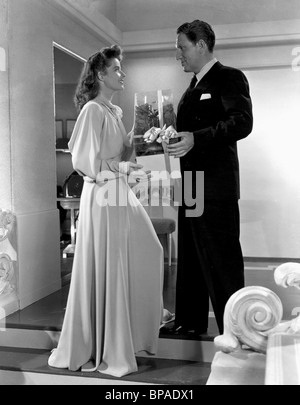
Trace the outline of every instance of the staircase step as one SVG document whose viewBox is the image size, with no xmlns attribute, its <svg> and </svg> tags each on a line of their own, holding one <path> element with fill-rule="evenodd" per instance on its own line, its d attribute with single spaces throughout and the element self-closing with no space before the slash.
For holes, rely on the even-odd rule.
<svg viewBox="0 0 300 405">
<path fill-rule="evenodd" d="M 215 347 L 213 341 L 213 336 L 205 336 L 197 338 L 197 340 L 180 336 L 176 337 L 171 337 L 168 335 L 161 334 L 159 341 L 157 354 L 153 356 L 143 352 L 142 357 L 181 360 L 201 362 L 212 362 L 215 352 Z M 8 328 L 0 330 L 0 347 L 8 347 L 44 350 L 50 351 L 57 346 L 60 334 L 60 331 L 55 331 L 39 329 L 17 328 Z"/>
<path fill-rule="evenodd" d="M 0 321 L 0 384 L 45 384 L 49 385 L 82 384 L 104 385 L 111 384 L 195 384 L 200 385 L 205 383 L 210 372 L 210 364 L 215 354 L 215 348 L 213 342 L 214 337 L 217 333 L 217 327 L 214 317 L 210 318 L 208 335 L 197 337 L 174 335 L 165 329 L 161 329 L 157 356 L 150 356 L 143 352 L 138 354 L 137 359 L 139 368 L 137 372 L 121 379 L 115 379 L 99 373 L 83 373 L 79 372 L 73 373 L 69 371 L 50 368 L 47 363 L 51 350 L 56 347 L 60 336 L 67 301 L 69 286 L 67 285 L 60 290 L 21 310 L 15 312 Z M 167 324 L 171 328 L 173 324 Z"/>
<path fill-rule="evenodd" d="M 191 361 L 138 357 L 137 359 L 139 371 L 121 378 L 117 378 L 104 375 L 98 372 L 91 373 L 77 372 L 52 368 L 48 366 L 49 351 L 41 349 L 34 349 L 10 347 L 0 347 L 0 385 L 109 385 L 134 385 L 141 384 L 146 385 L 150 384 L 193 385 L 205 385 L 210 373 L 210 363 Z"/>
<path fill-rule="evenodd" d="M 148 385 L 205 385 L 210 373 L 210 366 L 215 354 L 215 349 L 213 341 L 214 335 L 204 335 L 197 338 L 182 336 L 173 336 L 165 329 L 161 331 L 157 353 L 155 356 L 142 352 L 137 356 L 138 372 L 120 379 L 98 373 L 74 372 L 52 368 L 48 366 L 48 360 L 51 350 L 57 346 L 60 334 L 60 327 L 49 327 L 44 324 L 36 325 L 19 322 L 13 323 L 6 322 L 0 330 L 0 385 L 135 385 L 139 384 Z"/>
<path fill-rule="evenodd" d="M 265 385 L 300 385 L 300 334 L 278 333 L 269 334 L 266 359 L 266 374 Z"/>
<path fill-rule="evenodd" d="M 245 349 L 240 349 L 235 352 L 229 353 L 224 353 L 220 351 L 217 352 L 211 365 L 211 373 L 207 382 L 207 385 L 260 385 L 264 385 L 266 356 L 262 353 L 258 353 Z"/>
</svg>

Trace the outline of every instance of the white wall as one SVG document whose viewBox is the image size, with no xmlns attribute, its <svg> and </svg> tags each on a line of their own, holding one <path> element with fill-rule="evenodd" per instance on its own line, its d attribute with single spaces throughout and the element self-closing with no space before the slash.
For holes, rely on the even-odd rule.
<svg viewBox="0 0 300 405">
<path fill-rule="evenodd" d="M 0 134 L 1 144 L 0 175 L 0 208 L 13 210 L 17 216 L 18 234 L 20 293 L 21 307 L 26 306 L 60 287 L 59 235 L 59 223 L 56 205 L 56 168 L 53 81 L 53 41 L 84 58 L 106 44 L 97 36 L 101 29 L 82 28 L 74 14 L 59 8 L 57 0 L 0 0 L 1 11 L 0 30 L 0 46 L 7 52 L 9 71 L 0 71 L 0 111 L 1 123 Z M 277 158 L 268 142 L 270 131 L 262 144 L 258 142 L 260 127 L 250 137 L 240 143 L 241 176 L 242 184 L 241 218 L 242 222 L 242 243 L 245 256 L 266 257 L 299 257 L 298 219 L 300 215 L 293 195 L 298 185 L 295 179 L 298 168 L 296 164 L 283 175 L 294 173 L 293 182 L 289 183 L 286 177 L 281 178 L 279 193 L 283 184 L 288 184 L 288 198 L 281 202 L 278 209 L 272 199 L 274 194 L 265 194 L 264 205 L 259 191 L 265 191 L 260 172 L 269 173 L 273 188 L 275 184 L 273 173 L 277 166 L 268 169 L 268 163 Z M 261 37 L 258 43 L 242 45 L 238 34 L 230 47 L 230 34 L 221 48 L 217 49 L 217 55 L 221 62 L 244 69 L 249 78 L 254 101 L 258 98 L 255 108 L 273 108 L 274 104 L 269 102 L 267 95 L 263 101 L 260 81 L 266 69 L 278 66 L 287 69 L 291 66 L 292 50 L 296 45 L 294 36 L 290 35 L 290 40 L 281 41 L 280 35 L 283 28 L 288 29 L 290 25 L 276 23 L 270 28 L 270 24 L 260 26 Z M 175 107 L 182 93 L 189 83 L 190 77 L 182 72 L 180 65 L 175 60 L 175 52 L 168 42 L 166 50 L 147 52 L 143 51 L 128 53 L 123 65 L 127 74 L 126 89 L 115 101 L 123 107 L 125 126 L 130 130 L 133 120 L 133 94 L 138 91 L 158 89 L 173 89 Z M 137 32 L 133 36 L 124 35 L 126 46 L 132 45 L 132 40 L 148 39 L 153 50 L 153 35 L 144 32 L 142 36 Z M 120 32 L 114 28 L 107 36 L 121 39 Z M 293 151 L 297 150 L 297 136 L 291 136 L 290 140 Z M 247 27 L 247 36 L 256 35 L 256 26 Z M 285 104 L 276 91 L 272 91 L 271 97 Z M 261 172 L 250 170 L 252 163 L 263 168 Z M 105 12 L 114 19 L 114 7 Z M 164 163 L 162 159 L 154 162 L 155 169 Z M 288 166 L 291 159 L 290 155 L 280 167 Z M 162 49 L 166 42 L 163 38 L 156 49 Z M 253 212 L 255 218 L 263 218 L 259 222 L 250 218 Z M 6 16 L 7 5 L 9 9 L 8 28 Z M 219 27 L 218 32 L 225 32 L 227 27 Z M 277 126 L 272 124 L 272 131 L 277 130 Z M 251 160 L 251 155 L 256 156 L 257 160 Z M 111 26 L 108 21 L 102 19 L 107 25 Z M 274 38 L 273 42 L 268 42 L 270 37 Z M 7 44 L 7 34 L 11 40 Z M 267 115 L 271 119 L 275 113 Z"/>
<path fill-rule="evenodd" d="M 300 74 L 295 72 L 289 66 L 284 68 L 256 70 L 251 70 L 245 72 L 252 86 L 252 94 L 255 118 L 253 131 L 250 137 L 239 144 L 239 153 L 241 165 L 241 191 L 242 195 L 241 206 L 242 238 L 244 249 L 248 256 L 284 257 L 299 258 L 300 254 L 300 185 L 299 132 L 298 128 L 300 100 Z"/>
<path fill-rule="evenodd" d="M 300 18 L 300 13 L 299 0 L 265 0 L 175 0 L 117 0 L 117 26 L 123 31 L 156 30 L 170 28 L 174 29 L 186 21 L 192 21 L 195 19 L 201 19 L 210 23 L 211 25 L 216 26 L 223 24 L 230 25 L 237 23 L 251 23 L 272 20 L 286 20 Z M 95 0 L 83 0 L 92 2 Z"/>
<path fill-rule="evenodd" d="M 1 11 L 0 16 L 0 41 L 1 55 L 0 86 L 1 90 L 0 95 L 0 138 L 1 142 L 0 153 L 0 208 L 11 209 L 12 201 L 12 193 L 10 159 L 10 154 L 11 142 L 9 134 L 9 106 L 7 102 L 9 98 L 9 80 L 7 64 L 8 52 L 8 36 L 7 38 L 8 23 L 7 19 L 8 11 L 7 0 L 0 0 L 0 7 Z"/>
<path fill-rule="evenodd" d="M 116 5 L 116 0 L 104 0 L 98 1 L 96 0 L 92 1 L 92 7 L 104 16 L 113 23 L 115 24 L 116 20 L 116 12 L 117 14 Z"/>
<path fill-rule="evenodd" d="M 7 0 L 0 0 L 0 90 L 0 182 L 0 196 L 1 234 L 0 241 L 1 271 L 4 267 L 9 269 L 9 288 L 5 288 L 0 294 L 0 319 L 4 319 L 6 315 L 18 310 L 19 303 L 16 291 L 17 279 L 17 258 L 15 242 L 16 242 L 15 233 L 15 227 L 9 230 L 8 238 L 4 237 L 3 226 L 6 228 L 3 214 L 6 211 L 12 211 L 12 196 L 11 167 L 11 150 L 10 127 L 9 102 L 8 104 L 10 90 L 9 89 L 9 76 L 7 58 L 8 60 L 8 4 Z M 0 278 L 3 284 L 3 273 Z"/>
<path fill-rule="evenodd" d="M 226 40 L 226 46 L 217 48 L 216 55 L 222 63 L 243 69 L 249 80 L 254 107 L 254 129 L 251 136 L 238 143 L 241 169 L 241 240 L 244 256 L 249 257 L 300 258 L 300 212 L 299 208 L 300 172 L 298 153 L 299 149 L 299 133 L 297 119 L 300 103 L 300 72 L 292 70 L 293 51 L 297 45 L 294 40 L 276 43 L 276 36 L 280 37 L 280 29 L 267 44 L 261 42 L 257 45 L 253 44 L 245 46 L 234 44 L 230 46 L 230 40 Z M 132 128 L 134 92 L 161 89 L 172 89 L 176 106 L 190 79 L 190 75 L 183 73 L 179 62 L 175 61 L 175 51 L 167 49 L 162 51 L 136 52 L 128 52 L 124 64 L 124 69 L 127 74 L 125 91 L 121 97 L 121 104 L 124 111 L 125 127 Z M 275 31 L 282 25 L 267 23 L 268 31 Z M 251 26 L 247 26 L 247 35 L 256 37 L 255 25 L 251 34 Z M 259 30 L 263 33 L 263 25 L 260 23 Z M 145 31 L 143 39 L 147 43 Z"/>
<path fill-rule="evenodd" d="M 6 97 L 4 103 L 7 109 L 9 105 L 10 125 L 1 136 L 1 162 L 2 160 L 2 139 L 9 157 L 9 162 L 5 163 L 4 172 L 0 174 L 12 187 L 11 208 L 17 216 L 19 260 L 19 284 L 20 306 L 24 307 L 60 288 L 59 220 L 56 205 L 56 165 L 53 78 L 53 41 L 85 58 L 103 45 L 97 36 L 93 36 L 89 31 L 81 28 L 75 20 L 68 17 L 61 10 L 54 7 L 55 2 L 44 0 L 9 0 L 9 54 L 10 98 Z M 0 73 L 1 85 L 7 83 L 5 74 Z M 2 208 L 8 208 L 9 201 L 1 199 Z M 10 194 L 10 186 L 4 191 Z M 11 144 L 11 153 L 9 153 L 9 144 Z"/>
</svg>

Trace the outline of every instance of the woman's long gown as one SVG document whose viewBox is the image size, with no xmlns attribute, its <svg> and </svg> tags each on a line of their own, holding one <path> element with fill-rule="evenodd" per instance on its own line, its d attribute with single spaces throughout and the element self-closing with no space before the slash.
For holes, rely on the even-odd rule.
<svg viewBox="0 0 300 405">
<path fill-rule="evenodd" d="M 52 353 L 48 362 L 50 366 L 72 370 L 97 371 L 118 377 L 137 371 L 136 352 L 145 351 L 154 354 L 157 350 L 159 331 L 162 313 L 163 263 L 163 249 L 146 212 L 127 183 L 127 176 L 116 171 L 116 162 L 124 161 L 124 155 L 131 149 L 121 119 L 122 110 L 100 98 L 100 102 L 91 101 L 86 104 L 79 115 L 69 144 L 74 169 L 85 177 L 85 181 L 81 198 L 79 220 L 71 283 L 63 326 L 58 346 Z M 128 199 L 128 204 L 114 204 L 114 192 L 117 188 L 117 197 L 124 200 Z M 111 179 L 106 182 L 99 180 L 99 173 Z"/>
</svg>

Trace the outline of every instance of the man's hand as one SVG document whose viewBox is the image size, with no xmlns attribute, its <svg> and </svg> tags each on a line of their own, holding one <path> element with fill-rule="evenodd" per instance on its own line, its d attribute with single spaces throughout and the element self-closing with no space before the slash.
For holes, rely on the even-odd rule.
<svg viewBox="0 0 300 405">
<path fill-rule="evenodd" d="M 182 138 L 179 142 L 167 145 L 167 150 L 170 156 L 174 156 L 175 158 L 179 158 L 184 156 L 193 148 L 194 144 L 194 137 L 193 133 L 189 132 L 179 132 L 176 137 L 177 138 Z"/>
</svg>

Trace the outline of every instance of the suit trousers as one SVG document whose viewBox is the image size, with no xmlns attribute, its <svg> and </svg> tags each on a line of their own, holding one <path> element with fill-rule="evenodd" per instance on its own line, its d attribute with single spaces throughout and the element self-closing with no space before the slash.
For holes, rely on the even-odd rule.
<svg viewBox="0 0 300 405">
<path fill-rule="evenodd" d="M 238 290 L 244 287 L 244 262 L 239 238 L 240 234 L 240 222 L 238 201 L 226 201 L 205 201 L 203 214 L 199 217 L 190 218 L 185 216 L 185 207 L 181 206 L 179 210 L 178 235 L 178 260 L 176 294 L 176 316 L 175 327 L 182 326 L 188 329 L 193 329 L 204 332 L 208 327 L 209 299 L 210 298 L 220 334 L 223 334 L 223 318 L 225 306 L 231 295 Z"/>
</svg>

